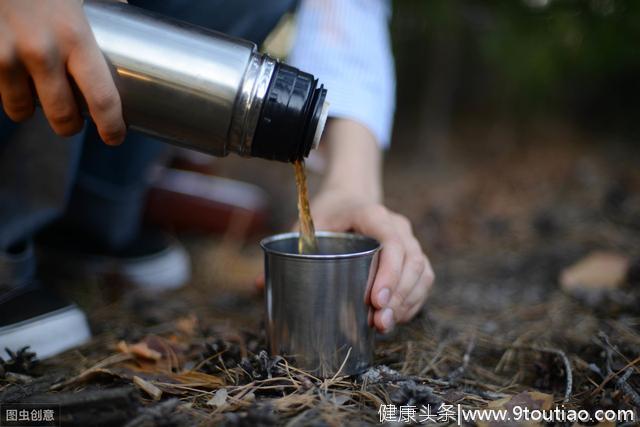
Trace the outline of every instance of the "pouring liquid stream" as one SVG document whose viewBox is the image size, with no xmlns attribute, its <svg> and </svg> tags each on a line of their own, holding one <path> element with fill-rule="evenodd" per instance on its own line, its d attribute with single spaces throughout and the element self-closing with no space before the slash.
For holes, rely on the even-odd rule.
<svg viewBox="0 0 640 427">
<path fill-rule="evenodd" d="M 315 229 L 310 210 L 306 177 L 303 160 L 297 160 L 294 163 L 298 200 L 297 199 L 299 220 L 300 234 L 298 242 L 298 252 L 301 254 L 314 254 L 318 253 L 318 245 L 315 233 Z"/>
</svg>

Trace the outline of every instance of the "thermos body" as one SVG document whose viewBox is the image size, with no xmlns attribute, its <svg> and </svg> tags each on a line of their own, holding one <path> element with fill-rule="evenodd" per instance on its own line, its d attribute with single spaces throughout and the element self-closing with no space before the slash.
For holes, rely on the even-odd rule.
<svg viewBox="0 0 640 427">
<path fill-rule="evenodd" d="M 284 161 L 291 161 L 307 156 L 310 149 L 317 145 L 326 117 L 325 90 L 314 77 L 259 53 L 253 43 L 170 19 L 126 4 L 108 1 L 95 0 L 84 2 L 85 12 L 97 42 L 109 65 L 122 101 L 124 118 L 130 128 L 189 148 L 219 156 L 234 152 L 244 156 L 255 156 Z"/>
</svg>

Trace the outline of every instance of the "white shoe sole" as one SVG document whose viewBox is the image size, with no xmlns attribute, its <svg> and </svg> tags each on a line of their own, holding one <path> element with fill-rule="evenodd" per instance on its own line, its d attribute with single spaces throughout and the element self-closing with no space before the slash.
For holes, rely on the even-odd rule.
<svg viewBox="0 0 640 427">
<path fill-rule="evenodd" d="M 148 292 L 159 291 L 165 291 L 179 288 L 186 284 L 191 278 L 191 272 L 190 257 L 184 248 L 180 245 L 176 244 L 162 253 L 157 255 L 151 256 L 143 260 L 137 260 L 133 262 L 123 262 L 120 268 L 119 274 L 132 284 L 143 290 Z"/>
<path fill-rule="evenodd" d="M 45 359 L 86 343 L 91 339 L 91 335 L 85 314 L 75 304 L 55 311 L 8 326 L 0 327 L 0 349 L 8 348 L 14 352 L 28 346 L 30 350 L 36 353 L 39 359 Z"/>
<path fill-rule="evenodd" d="M 190 258 L 184 247 L 178 241 L 173 244 L 161 252 L 129 260 L 95 256 L 77 256 L 73 268 L 79 271 L 84 275 L 93 276 L 117 277 L 145 292 L 162 292 L 180 288 L 191 280 L 191 269 Z M 48 265 L 52 265 L 56 268 L 72 267 L 69 262 L 75 256 L 56 253 L 49 251 L 43 256 L 47 261 Z"/>
</svg>

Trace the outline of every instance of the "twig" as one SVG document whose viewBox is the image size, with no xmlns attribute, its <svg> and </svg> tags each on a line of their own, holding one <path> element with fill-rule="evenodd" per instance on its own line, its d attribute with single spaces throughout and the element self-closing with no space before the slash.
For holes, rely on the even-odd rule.
<svg viewBox="0 0 640 427">
<path fill-rule="evenodd" d="M 428 372 L 431 370 L 435 369 L 435 364 L 438 358 L 440 357 L 449 341 L 445 340 L 441 341 L 443 342 L 438 343 L 435 353 L 431 359 L 424 368 L 420 371 L 419 376 L 423 376 Z"/>
<path fill-rule="evenodd" d="M 565 353 L 561 350 L 552 348 L 544 347 L 533 346 L 519 345 L 514 345 L 510 348 L 525 349 L 553 354 L 561 358 L 563 362 L 565 368 L 566 384 L 563 402 L 568 402 L 571 396 L 573 385 L 573 375 L 572 366 L 568 358 Z"/>
<path fill-rule="evenodd" d="M 629 398 L 636 407 L 640 407 L 640 396 L 627 382 L 627 381 L 635 371 L 631 367 L 626 369 L 625 373 L 616 381 L 616 386 L 621 390 L 623 394 Z"/>
<path fill-rule="evenodd" d="M 410 358 L 411 359 L 412 359 L 411 354 L 413 346 L 413 342 L 409 340 L 406 344 L 407 348 L 405 359 L 403 365 L 401 369 L 401 373 L 406 374 Z"/>
<path fill-rule="evenodd" d="M 633 367 L 637 364 L 640 363 L 640 356 L 630 362 L 624 367 L 620 370 L 614 373 L 609 374 L 602 382 L 598 387 L 591 392 L 591 396 L 593 396 L 597 393 L 601 391 L 607 383 L 624 371 L 629 368 Z"/>
<path fill-rule="evenodd" d="M 50 391 L 58 391 L 70 385 L 82 382 L 86 380 L 95 374 L 102 374 L 114 376 L 119 376 L 115 373 L 110 371 L 105 367 L 121 362 L 131 360 L 132 356 L 129 354 L 116 354 L 109 357 L 98 363 L 92 367 L 85 370 L 76 376 L 60 383 L 54 384 L 50 387 Z"/>
<path fill-rule="evenodd" d="M 613 372 L 612 365 L 613 367 L 613 351 L 617 349 L 612 345 L 607 335 L 601 330 L 598 335 L 599 337 L 605 345 L 594 340 L 604 350 L 606 355 L 605 360 L 605 366 L 607 375 L 611 375 Z"/>
<path fill-rule="evenodd" d="M 162 390 L 150 382 L 138 376 L 133 375 L 133 381 L 134 385 L 135 385 L 146 393 L 154 400 L 159 400 L 162 396 Z"/>
<path fill-rule="evenodd" d="M 349 347 L 348 351 L 341 365 L 338 370 L 334 375 L 329 382 L 330 383 L 332 383 L 338 376 L 344 367 L 349 357 L 352 350 L 352 347 Z"/>
<path fill-rule="evenodd" d="M 449 375 L 448 376 L 449 381 L 454 382 L 464 374 L 468 366 L 470 359 L 471 354 L 475 348 L 476 340 L 475 334 L 469 342 L 465 353 L 462 360 L 462 365 L 460 366 Z"/>
<path fill-rule="evenodd" d="M 290 366 L 288 362 L 286 359 L 282 359 L 279 363 L 283 363 L 285 365 L 285 369 L 288 371 L 293 371 L 305 377 L 308 377 L 317 382 L 321 382 L 321 380 L 308 372 L 297 368 L 291 365 Z"/>
</svg>

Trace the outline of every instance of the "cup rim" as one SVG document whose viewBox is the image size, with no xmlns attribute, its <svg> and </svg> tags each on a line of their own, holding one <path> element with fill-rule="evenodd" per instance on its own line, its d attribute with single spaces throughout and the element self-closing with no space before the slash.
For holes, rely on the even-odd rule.
<svg viewBox="0 0 640 427">
<path fill-rule="evenodd" d="M 270 243 L 293 238 L 299 238 L 299 232 L 290 232 L 273 235 L 265 238 L 260 241 L 260 245 L 265 253 L 287 257 L 300 259 L 319 260 L 327 260 L 344 259 L 361 257 L 373 254 L 380 250 L 381 246 L 380 242 L 373 238 L 355 233 L 324 231 L 317 231 L 315 236 L 322 237 L 365 240 L 371 242 L 374 247 L 370 250 L 340 254 L 303 254 L 278 251 L 268 247 Z"/>
</svg>

